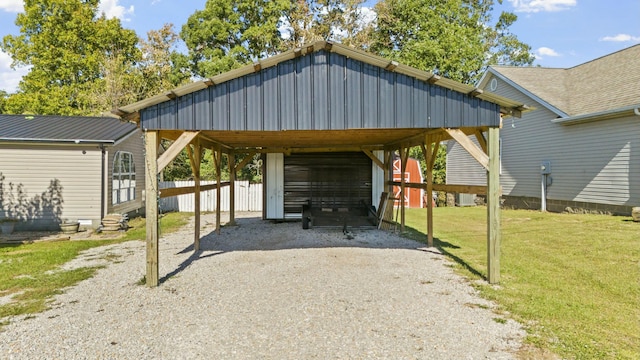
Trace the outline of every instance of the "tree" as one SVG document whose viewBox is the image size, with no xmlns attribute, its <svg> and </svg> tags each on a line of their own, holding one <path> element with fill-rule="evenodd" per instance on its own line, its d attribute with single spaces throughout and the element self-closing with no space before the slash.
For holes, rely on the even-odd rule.
<svg viewBox="0 0 640 360">
<path fill-rule="evenodd" d="M 260 58 L 272 55 L 278 52 L 281 39 L 279 30 L 280 18 L 290 5 L 290 0 L 207 0 L 204 10 L 199 10 L 190 16 L 187 22 L 182 28 L 180 35 L 187 45 L 193 72 L 196 76 L 209 77 L 233 69 Z"/>
<path fill-rule="evenodd" d="M 31 66 L 29 73 L 23 77 L 17 93 L 9 97 L 6 104 L 7 112 L 69 115 L 91 113 L 94 107 L 91 103 L 96 86 L 104 86 L 100 81 L 104 76 L 106 69 L 112 70 L 122 66 L 126 67 L 134 65 L 140 54 L 136 47 L 137 37 L 134 31 L 123 29 L 118 19 L 107 19 L 104 15 L 98 16 L 98 0 L 24 0 L 24 13 L 18 14 L 15 23 L 20 29 L 20 34 L 4 36 L 0 48 L 12 57 L 14 66 Z"/>
<path fill-rule="evenodd" d="M 174 30 L 173 24 L 168 23 L 163 25 L 159 30 L 152 30 L 147 33 L 147 40 L 141 39 L 139 40 L 142 57 L 138 64 L 143 79 L 142 86 L 139 92 L 142 98 L 157 94 L 184 84 L 190 80 L 190 73 L 184 66 L 183 55 L 176 50 L 177 43 L 180 39 L 178 34 Z"/>
<path fill-rule="evenodd" d="M 8 98 L 9 94 L 5 91 L 4 90 L 0 90 L 0 114 L 4 114 L 6 111 L 6 102 Z"/>
<path fill-rule="evenodd" d="M 476 81 L 487 65 L 497 62 L 510 65 L 531 65 L 534 60 L 529 46 L 519 41 L 508 29 L 517 19 L 516 15 L 504 11 L 495 25 L 491 24 L 494 0 L 479 1 L 475 0 L 382 0 L 375 7 L 378 15 L 377 26 L 373 32 L 371 50 L 383 56 L 397 60 L 405 64 L 433 72 L 452 79 L 467 83 Z"/>
</svg>

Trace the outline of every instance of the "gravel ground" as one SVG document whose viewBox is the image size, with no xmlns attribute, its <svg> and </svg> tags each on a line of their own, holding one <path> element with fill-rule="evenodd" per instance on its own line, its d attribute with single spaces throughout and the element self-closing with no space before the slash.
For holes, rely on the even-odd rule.
<svg viewBox="0 0 640 360">
<path fill-rule="evenodd" d="M 145 246 L 140 241 L 92 249 L 64 267 L 107 265 L 93 278 L 82 282 L 54 299 L 51 309 L 34 317 L 13 318 L 0 334 L 0 358 L 5 359 L 486 359 L 513 359 L 525 334 L 520 325 L 493 312 L 491 303 L 480 298 L 464 279 L 454 274 L 445 257 L 436 250 L 393 234 L 375 230 L 354 230 L 355 238 L 348 240 L 340 229 L 322 229 L 302 230 L 300 223 L 273 223 L 259 220 L 258 214 L 247 213 L 238 215 L 238 226 L 223 227 L 221 235 L 213 233 L 215 215 L 203 215 L 202 250 L 194 255 L 191 226 L 160 238 L 160 274 L 163 283 L 156 289 L 138 285 L 145 272 Z"/>
</svg>

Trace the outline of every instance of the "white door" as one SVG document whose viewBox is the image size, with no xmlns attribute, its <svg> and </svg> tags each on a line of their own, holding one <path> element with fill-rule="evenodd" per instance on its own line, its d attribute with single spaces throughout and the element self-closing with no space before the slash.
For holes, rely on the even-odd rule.
<svg viewBox="0 0 640 360">
<path fill-rule="evenodd" d="M 266 196 L 266 219 L 284 219 L 284 154 L 278 153 L 267 153 L 266 162 L 266 185 L 267 189 Z"/>
</svg>

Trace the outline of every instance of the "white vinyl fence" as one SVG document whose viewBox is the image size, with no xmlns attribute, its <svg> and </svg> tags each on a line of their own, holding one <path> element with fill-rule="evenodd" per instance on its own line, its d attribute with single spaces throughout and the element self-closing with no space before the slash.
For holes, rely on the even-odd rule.
<svg viewBox="0 0 640 360">
<path fill-rule="evenodd" d="M 252 184 L 247 181 L 235 181 L 235 211 L 262 211 L 263 188 L 261 183 L 257 184 Z M 194 194 L 184 194 L 160 199 L 160 211 L 194 212 Z M 201 211 L 215 211 L 216 201 L 216 189 L 201 192 L 200 197 Z M 230 186 L 223 186 L 221 190 L 221 211 L 230 211 Z M 160 189 L 165 188 L 195 186 L 194 181 L 166 181 L 160 183 Z M 201 185 L 215 184 L 215 181 L 201 181 Z"/>
</svg>

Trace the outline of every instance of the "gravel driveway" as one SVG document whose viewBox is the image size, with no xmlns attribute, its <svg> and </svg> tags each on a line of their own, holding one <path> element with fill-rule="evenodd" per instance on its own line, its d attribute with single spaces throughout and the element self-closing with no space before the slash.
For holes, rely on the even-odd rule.
<svg viewBox="0 0 640 360">
<path fill-rule="evenodd" d="M 0 334 L 0 358 L 5 359 L 513 359 L 525 333 L 519 324 L 494 313 L 490 302 L 480 299 L 467 282 L 453 273 L 447 259 L 436 250 L 393 234 L 375 230 L 354 230 L 355 238 L 348 240 L 339 228 L 302 230 L 300 223 L 273 223 L 260 220 L 258 213 L 238 215 L 238 226 L 223 227 L 221 235 L 213 234 L 215 215 L 203 215 L 202 252 L 193 254 L 193 234 L 189 225 L 176 233 L 160 236 L 160 273 L 163 283 L 156 289 L 138 285 L 145 272 L 145 247 L 143 242 L 132 242 L 92 249 L 64 267 L 68 268 L 108 264 L 93 277 L 67 290 L 53 301 L 52 309 L 28 319 L 16 317 Z"/>
</svg>

